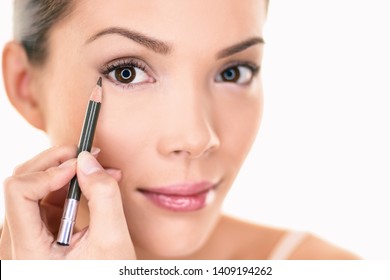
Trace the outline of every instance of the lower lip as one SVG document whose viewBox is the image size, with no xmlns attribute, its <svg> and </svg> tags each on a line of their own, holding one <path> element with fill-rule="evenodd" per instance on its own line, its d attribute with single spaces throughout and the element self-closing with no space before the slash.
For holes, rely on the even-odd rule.
<svg viewBox="0 0 390 280">
<path fill-rule="evenodd" d="M 150 192 L 142 192 L 146 197 L 156 205 L 160 207 L 171 211 L 182 212 L 187 212 L 199 210 L 203 208 L 207 205 L 212 202 L 214 195 L 215 190 L 211 189 L 204 192 L 198 194 L 188 195 L 174 195 L 162 194 Z"/>
</svg>

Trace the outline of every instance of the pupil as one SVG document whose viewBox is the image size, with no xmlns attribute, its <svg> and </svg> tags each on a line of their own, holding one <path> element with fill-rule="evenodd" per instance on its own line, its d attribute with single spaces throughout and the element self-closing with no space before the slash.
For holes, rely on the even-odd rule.
<svg viewBox="0 0 390 280">
<path fill-rule="evenodd" d="M 127 68 L 125 69 L 123 69 L 121 74 L 124 79 L 129 79 L 131 76 L 131 71 Z"/>
<path fill-rule="evenodd" d="M 238 79 L 239 75 L 239 73 L 237 73 L 237 69 L 233 68 L 229 68 L 231 69 L 227 69 L 223 74 L 224 80 L 227 81 L 236 81 Z"/>
</svg>

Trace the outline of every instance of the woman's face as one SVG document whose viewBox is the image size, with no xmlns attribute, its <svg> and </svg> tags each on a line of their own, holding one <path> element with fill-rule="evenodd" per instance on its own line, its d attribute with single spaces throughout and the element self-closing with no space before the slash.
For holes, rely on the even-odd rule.
<svg viewBox="0 0 390 280">
<path fill-rule="evenodd" d="M 103 166 L 121 169 L 123 174 L 120 186 L 129 230 L 140 258 L 146 254 L 163 257 L 176 257 L 188 255 L 199 249 L 209 236 L 217 221 L 222 202 L 255 138 L 262 114 L 262 88 L 259 70 L 262 54 L 262 27 L 265 15 L 265 0 L 234 1 L 212 0 L 128 1 L 83 0 L 77 1 L 72 14 L 53 27 L 49 40 L 49 57 L 43 68 L 37 70 L 41 94 L 40 104 L 45 123 L 45 128 L 53 144 L 58 145 L 78 142 L 87 103 L 91 92 L 99 76 L 103 77 L 103 101 L 93 146 L 101 148 L 99 160 Z"/>
</svg>

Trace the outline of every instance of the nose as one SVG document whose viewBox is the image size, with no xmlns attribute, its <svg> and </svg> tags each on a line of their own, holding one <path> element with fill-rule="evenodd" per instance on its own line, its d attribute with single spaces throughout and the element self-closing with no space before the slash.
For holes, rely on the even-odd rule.
<svg viewBox="0 0 390 280">
<path fill-rule="evenodd" d="M 211 110 L 212 106 L 208 102 L 207 98 L 203 98 L 199 93 L 189 94 L 187 91 L 187 94 L 183 94 L 172 96 L 173 101 L 169 107 L 170 108 L 164 117 L 164 128 L 161 129 L 162 133 L 158 145 L 159 153 L 165 156 L 172 156 L 183 157 L 191 159 L 195 159 L 209 154 L 217 149 L 220 145 L 220 141 L 216 131 Z"/>
</svg>

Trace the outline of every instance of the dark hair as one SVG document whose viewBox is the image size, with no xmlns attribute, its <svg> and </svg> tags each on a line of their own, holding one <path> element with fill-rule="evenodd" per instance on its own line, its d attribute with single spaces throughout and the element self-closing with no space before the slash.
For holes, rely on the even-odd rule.
<svg viewBox="0 0 390 280">
<path fill-rule="evenodd" d="M 14 36 L 15 40 L 21 43 L 25 50 L 31 63 L 39 64 L 44 63 L 45 59 L 47 56 L 47 45 L 48 35 L 52 27 L 59 21 L 68 15 L 71 9 L 72 0 L 14 0 Z"/>
</svg>

